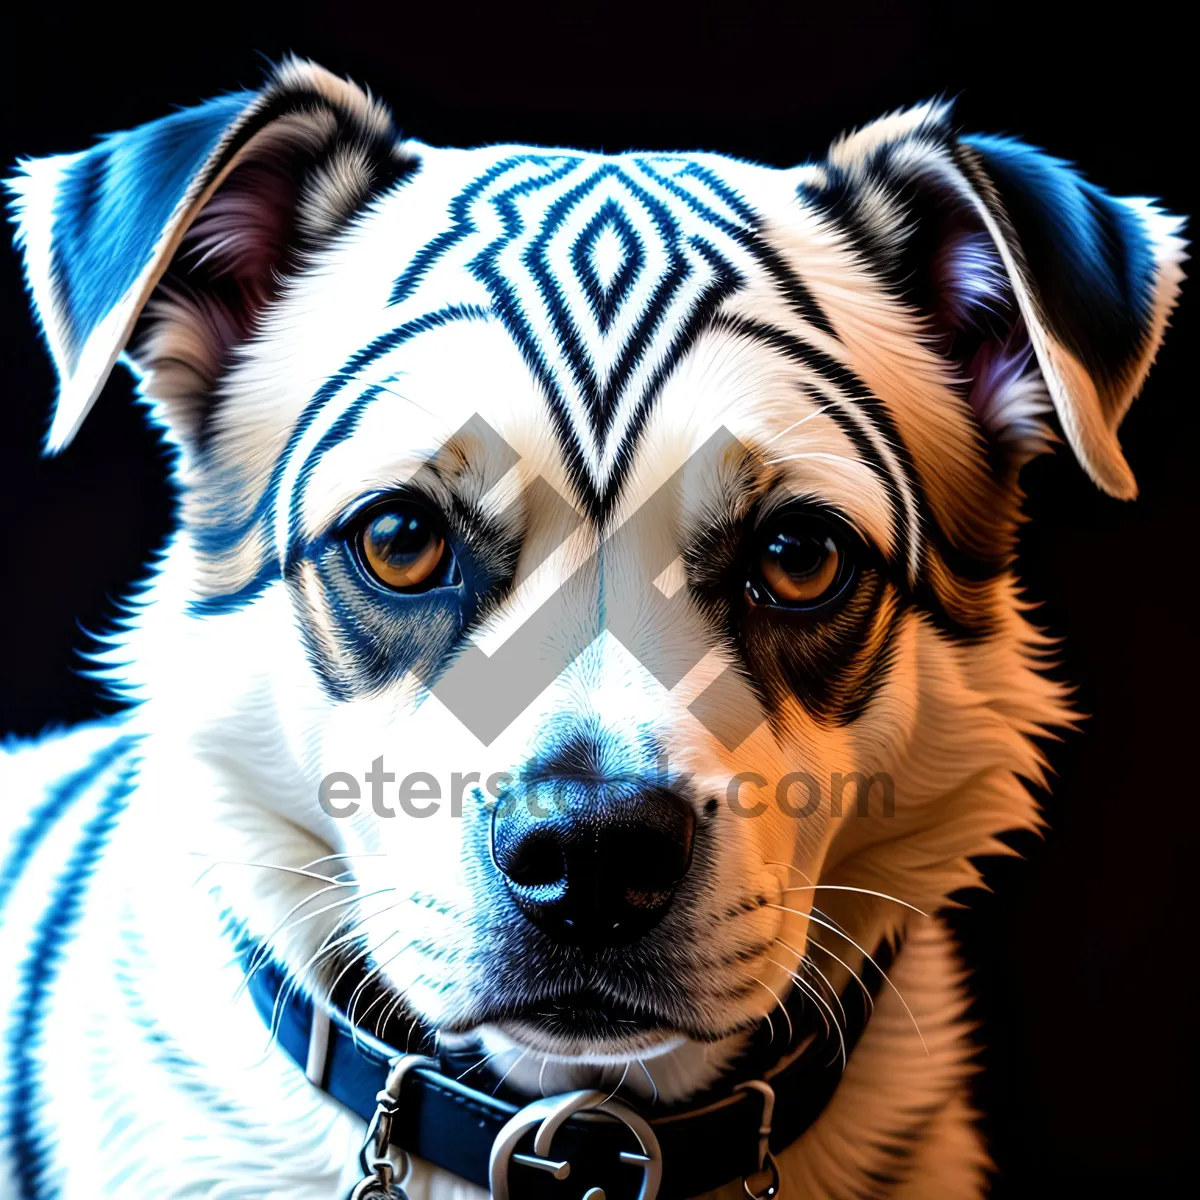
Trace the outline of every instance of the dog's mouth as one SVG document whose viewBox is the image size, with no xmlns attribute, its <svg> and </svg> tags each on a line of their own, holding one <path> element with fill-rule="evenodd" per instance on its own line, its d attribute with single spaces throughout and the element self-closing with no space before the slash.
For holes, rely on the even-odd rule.
<svg viewBox="0 0 1200 1200">
<path fill-rule="evenodd" d="M 723 1064 L 741 1052 L 743 1030 L 725 1036 L 721 1052 L 710 1054 L 710 1037 L 695 1038 L 680 1022 L 643 1002 L 617 998 L 589 989 L 579 989 L 550 998 L 494 1008 L 456 1030 L 442 1029 L 437 1048 L 446 1069 L 472 1086 L 523 1104 L 533 1096 L 591 1088 L 616 1093 L 623 1089 L 643 1102 L 673 1104 L 705 1090 L 721 1072 Z"/>
<path fill-rule="evenodd" d="M 685 1027 L 647 999 L 631 1000 L 585 986 L 551 996 L 492 998 L 457 1021 L 441 1025 L 440 1032 L 471 1043 L 484 1028 L 500 1032 L 506 1040 L 539 1053 L 598 1061 L 610 1056 L 651 1052 L 686 1038 L 711 1040 Z M 385 980 L 369 970 L 365 975 L 344 971 L 331 1000 L 355 1014 L 386 1013 L 385 1019 L 363 1022 L 371 1032 L 392 1044 L 411 1043 L 414 1029 L 420 1026 L 428 1037 L 433 1034 L 406 1005 L 396 1003 L 397 994 Z"/>
<path fill-rule="evenodd" d="M 545 1053 L 575 1056 L 626 1053 L 634 1049 L 649 1049 L 678 1039 L 682 1031 L 660 1013 L 647 1006 L 602 995 L 589 989 L 581 989 L 563 995 L 520 1004 L 500 1007 L 476 1017 L 475 1026 L 492 1026 L 516 1042 Z"/>
<path fill-rule="evenodd" d="M 599 995 L 586 989 L 559 998 L 523 1006 L 508 1014 L 504 1023 L 526 1025 L 549 1034 L 593 1040 L 623 1039 L 635 1034 L 669 1031 L 670 1027 L 661 1016 L 650 1009 Z"/>
</svg>

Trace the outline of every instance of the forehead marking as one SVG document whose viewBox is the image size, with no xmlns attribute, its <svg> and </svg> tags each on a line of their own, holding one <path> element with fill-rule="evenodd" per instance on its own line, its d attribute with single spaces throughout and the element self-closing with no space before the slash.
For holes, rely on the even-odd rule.
<svg viewBox="0 0 1200 1200">
<path fill-rule="evenodd" d="M 576 486 L 593 514 L 605 514 L 620 487 L 638 433 L 664 379 L 721 301 L 762 266 L 751 245 L 756 217 L 729 187 L 687 158 L 642 156 L 618 159 L 567 155 L 520 155 L 507 159 L 468 186 L 449 206 L 454 226 L 423 249 L 397 281 L 392 298 L 395 304 L 419 298 L 421 281 L 446 254 L 485 288 L 493 307 L 544 390 Z"/>
<path fill-rule="evenodd" d="M 392 287 L 388 304 L 397 328 L 363 349 L 316 393 L 290 437 L 263 500 L 273 520 L 276 552 L 282 565 L 295 538 L 304 481 L 340 429 L 347 405 L 363 406 L 377 395 L 354 386 L 362 373 L 421 329 L 488 312 L 500 318 L 545 392 L 572 479 L 593 516 L 604 517 L 619 491 L 639 432 L 664 380 L 728 295 L 756 274 L 770 279 L 795 314 L 824 331 L 827 323 L 802 283 L 788 272 L 757 232 L 759 217 L 729 184 L 700 162 L 679 156 L 631 156 L 618 159 L 587 155 L 522 153 L 502 159 L 463 188 L 447 205 L 452 224 L 415 253 Z M 429 313 L 422 286 L 439 265 L 460 271 L 467 285 L 463 303 Z"/>
</svg>

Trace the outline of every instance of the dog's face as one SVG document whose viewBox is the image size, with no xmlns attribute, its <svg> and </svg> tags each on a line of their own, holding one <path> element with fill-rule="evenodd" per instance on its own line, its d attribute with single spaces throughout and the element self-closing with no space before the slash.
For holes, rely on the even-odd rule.
<svg viewBox="0 0 1200 1200">
<path fill-rule="evenodd" d="M 1111 200 L 1058 162 L 1010 141 L 957 138 L 936 106 L 892 116 L 838 143 L 824 163 L 779 172 L 711 156 L 611 156 L 508 147 L 462 152 L 395 142 L 385 114 L 349 85 L 293 62 L 258 96 L 232 97 L 110 141 L 88 155 L 31 164 L 17 186 L 31 286 L 65 382 L 51 444 L 65 443 L 125 346 L 179 452 L 183 526 L 132 644 L 152 732 L 185 755 L 193 794 L 214 797 L 259 857 L 292 864 L 335 853 L 359 883 L 356 902 L 303 924 L 284 919 L 299 895 L 274 878 L 226 887 L 237 914 L 299 964 L 337 946 L 365 952 L 396 1002 L 441 1031 L 485 1030 L 495 1047 L 592 1062 L 675 1056 L 675 1094 L 699 1087 L 723 1059 L 689 1050 L 719 1042 L 727 1053 L 797 985 L 828 1009 L 815 972 L 840 980 L 914 906 L 927 909 L 976 877 L 967 859 L 1037 816 L 1017 777 L 1040 775 L 1031 735 L 1066 718 L 1062 695 L 1034 670 L 1043 644 L 1025 620 L 1011 569 L 1021 463 L 1051 440 L 1051 416 L 1095 481 L 1118 496 L 1134 490 L 1114 432 L 1153 358 L 1180 280 L 1177 225 L 1144 202 Z"/>
</svg>

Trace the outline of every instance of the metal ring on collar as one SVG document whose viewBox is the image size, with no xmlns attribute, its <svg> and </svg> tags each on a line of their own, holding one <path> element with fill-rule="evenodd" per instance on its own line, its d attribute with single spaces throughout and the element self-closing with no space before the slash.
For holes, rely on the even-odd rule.
<svg viewBox="0 0 1200 1200">
<path fill-rule="evenodd" d="M 648 1122 L 636 1111 L 600 1090 L 586 1089 L 537 1100 L 520 1110 L 501 1129 L 494 1140 L 489 1161 L 490 1200 L 509 1200 L 508 1174 L 511 1164 L 547 1171 L 557 1180 L 567 1179 L 571 1171 L 571 1162 L 551 1158 L 551 1144 L 555 1133 L 573 1114 L 584 1111 L 598 1111 L 615 1118 L 631 1130 L 639 1145 L 641 1153 L 621 1151 L 620 1162 L 641 1167 L 643 1172 L 638 1200 L 655 1200 L 661 1183 L 662 1158 L 658 1140 Z M 525 1134 L 536 1126 L 533 1155 L 516 1153 L 516 1147 Z M 604 1193 L 593 1186 L 580 1194 L 587 1200 L 604 1200 Z"/>
<path fill-rule="evenodd" d="M 770 1151 L 769 1142 L 772 1131 L 775 1102 L 774 1089 L 763 1080 L 750 1080 L 738 1086 L 737 1091 L 755 1091 L 761 1093 L 763 1100 L 762 1114 L 758 1134 L 757 1159 L 758 1165 L 757 1170 L 743 1178 L 743 1189 L 749 1200 L 773 1200 L 779 1194 L 780 1182 L 778 1168 Z M 766 1185 L 753 1189 L 750 1181 L 765 1174 L 767 1178 Z"/>
</svg>

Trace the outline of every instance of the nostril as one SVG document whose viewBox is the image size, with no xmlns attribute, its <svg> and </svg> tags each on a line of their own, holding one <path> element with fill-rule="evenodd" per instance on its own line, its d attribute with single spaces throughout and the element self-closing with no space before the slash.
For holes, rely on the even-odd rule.
<svg viewBox="0 0 1200 1200">
<path fill-rule="evenodd" d="M 517 803 L 495 808 L 490 838 L 493 861 L 517 906 L 526 918 L 560 942 L 609 947 L 630 944 L 661 920 L 691 864 L 696 819 L 686 798 L 661 787 L 630 788 L 623 782 L 577 787 L 569 805 L 562 805 L 552 814 L 535 814 L 529 806 Z"/>
<path fill-rule="evenodd" d="M 690 866 L 691 838 L 689 829 L 674 836 L 654 832 L 631 830 L 624 839 L 619 856 L 621 860 L 620 874 L 630 891 L 653 894 L 671 891 L 682 879 Z"/>
<path fill-rule="evenodd" d="M 561 845 L 556 837 L 548 832 L 529 834 L 497 853 L 497 864 L 501 870 L 511 881 L 519 886 L 532 888 L 549 886 L 561 883 L 566 875 L 566 861 Z"/>
</svg>

